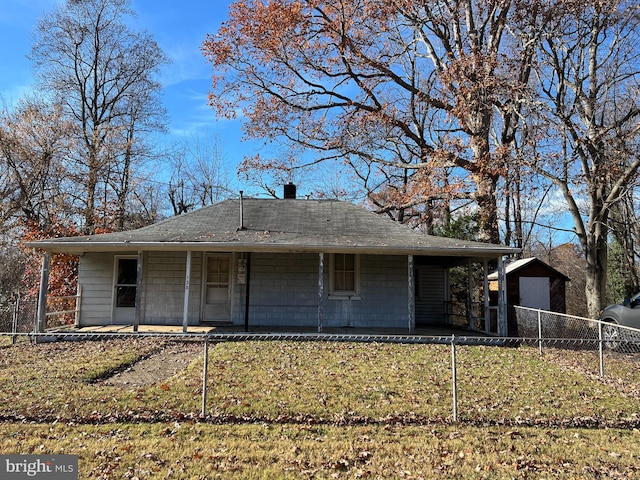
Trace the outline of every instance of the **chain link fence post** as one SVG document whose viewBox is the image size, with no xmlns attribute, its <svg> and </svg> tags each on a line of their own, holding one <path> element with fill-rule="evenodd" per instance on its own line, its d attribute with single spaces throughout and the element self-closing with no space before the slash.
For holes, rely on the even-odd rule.
<svg viewBox="0 0 640 480">
<path fill-rule="evenodd" d="M 603 326 L 602 322 L 598 322 L 599 340 L 599 354 L 600 378 L 604 378 L 604 356 L 603 333 Z"/>
<path fill-rule="evenodd" d="M 453 422 L 457 423 L 458 419 L 457 390 L 457 367 L 456 348 L 456 344 L 455 335 L 452 335 L 451 340 L 451 346 L 452 378 L 452 391 L 453 413 Z"/>
<path fill-rule="evenodd" d="M 207 394 L 207 388 L 208 366 L 208 360 L 209 340 L 209 336 L 205 334 L 204 351 L 204 360 L 203 373 L 202 396 L 202 402 L 201 417 L 206 419 Z"/>
<path fill-rule="evenodd" d="M 12 345 L 16 345 L 17 337 L 16 335 L 18 331 L 18 318 L 20 306 L 20 298 L 18 295 L 13 306 L 12 319 L 12 337 L 11 341 Z"/>
<path fill-rule="evenodd" d="M 539 355 L 543 355 L 542 344 L 542 329 L 541 314 L 541 310 L 538 310 L 537 313 L 538 334 Z"/>
</svg>

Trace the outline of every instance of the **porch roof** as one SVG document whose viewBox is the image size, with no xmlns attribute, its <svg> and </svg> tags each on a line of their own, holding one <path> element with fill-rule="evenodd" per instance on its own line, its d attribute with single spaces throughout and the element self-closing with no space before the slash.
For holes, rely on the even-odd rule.
<svg viewBox="0 0 640 480">
<path fill-rule="evenodd" d="M 269 199 L 244 198 L 227 200 L 135 230 L 98 235 L 58 238 L 29 242 L 27 246 L 53 252 L 77 254 L 89 252 L 172 251 L 278 252 L 327 252 L 385 254 L 413 254 L 418 255 L 493 258 L 518 252 L 518 249 L 507 246 L 425 235 L 351 203 L 331 200 Z"/>
</svg>

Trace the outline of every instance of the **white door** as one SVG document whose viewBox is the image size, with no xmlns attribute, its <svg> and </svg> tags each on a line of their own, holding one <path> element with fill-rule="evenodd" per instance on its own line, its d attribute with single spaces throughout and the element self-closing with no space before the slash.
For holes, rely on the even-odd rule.
<svg viewBox="0 0 640 480">
<path fill-rule="evenodd" d="M 116 257 L 114 268 L 114 300 L 113 323 L 118 324 L 133 324 L 135 320 L 135 314 L 137 283 L 137 257 Z"/>
<path fill-rule="evenodd" d="M 231 255 L 206 255 L 205 268 L 205 280 L 203 296 L 203 322 L 228 322 L 230 319 L 230 295 Z"/>
<path fill-rule="evenodd" d="M 550 281 L 549 277 L 519 277 L 520 306 L 544 310 L 550 310 Z"/>
</svg>

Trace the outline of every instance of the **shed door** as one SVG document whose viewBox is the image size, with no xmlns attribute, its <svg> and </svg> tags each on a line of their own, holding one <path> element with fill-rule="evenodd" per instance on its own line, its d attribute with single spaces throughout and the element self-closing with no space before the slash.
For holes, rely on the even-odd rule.
<svg viewBox="0 0 640 480">
<path fill-rule="evenodd" d="M 204 322 L 228 322 L 230 319 L 230 295 L 231 255 L 206 255 L 205 270 L 205 280 L 203 296 L 204 306 L 203 304 Z"/>
<path fill-rule="evenodd" d="M 550 281 L 549 277 L 519 277 L 520 306 L 544 310 L 550 310 Z"/>
</svg>

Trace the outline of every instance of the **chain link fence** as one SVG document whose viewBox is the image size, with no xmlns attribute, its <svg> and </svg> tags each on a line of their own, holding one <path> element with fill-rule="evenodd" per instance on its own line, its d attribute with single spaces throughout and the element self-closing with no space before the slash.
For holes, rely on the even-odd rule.
<svg viewBox="0 0 640 480">
<path fill-rule="evenodd" d="M 589 376 L 597 376 L 605 382 L 614 382 L 622 387 L 630 386 L 627 393 L 632 396 L 640 396 L 635 372 L 640 361 L 640 330 L 608 322 L 524 307 L 516 306 L 510 310 L 514 313 L 521 342 L 531 345 L 537 345 L 540 355 L 552 361 L 570 365 L 572 369 Z"/>
<path fill-rule="evenodd" d="M 13 327 L 14 307 L 12 304 L 0 304 L 0 332 L 6 333 L 13 331 Z"/>
<path fill-rule="evenodd" d="M 536 423 L 536 418 L 520 419 L 521 412 L 528 412 L 529 398 L 516 415 L 506 399 L 519 396 L 516 385 L 496 387 L 493 398 L 479 389 L 475 375 L 486 375 L 482 370 L 503 371 L 504 378 L 514 375 L 509 366 L 512 362 L 503 362 L 505 355 L 561 364 L 567 376 L 576 373 L 613 385 L 640 401 L 640 379 L 637 378 L 637 363 L 640 361 L 637 341 L 624 339 L 617 345 L 608 344 L 600 322 L 531 309 L 517 308 L 519 325 L 527 336 L 512 338 L 473 335 L 421 336 L 421 335 L 322 334 L 296 333 L 69 333 L 51 331 L 45 334 L 15 334 L 33 342 L 17 358 L 46 358 L 52 342 L 64 342 L 54 349 L 56 356 L 60 351 L 68 352 L 70 362 L 77 362 L 80 350 L 81 363 L 87 362 L 81 369 L 96 370 L 88 387 L 85 379 L 79 387 L 89 397 L 100 394 L 105 387 L 116 388 L 124 397 L 134 389 L 142 399 L 147 388 L 154 396 L 167 396 L 166 404 L 173 405 L 167 412 L 129 410 L 115 414 L 107 407 L 88 414 L 91 420 L 197 418 L 212 421 L 234 421 L 235 417 L 219 413 L 222 391 L 233 400 L 225 400 L 222 405 L 237 401 L 244 405 L 243 395 L 259 400 L 259 393 L 229 377 L 232 384 L 220 385 L 220 379 L 225 378 L 224 371 L 234 362 L 219 353 L 212 359 L 210 355 L 210 346 L 250 341 L 248 359 L 260 354 L 254 342 L 413 344 L 435 356 L 430 361 L 439 365 L 442 380 L 429 388 L 437 388 L 434 398 L 448 398 L 440 422 L 467 420 Z M 273 367 L 280 379 L 296 379 L 285 360 Z M 34 364 L 31 382 L 56 360 L 47 357 L 43 367 Z M 111 355 L 123 357 L 110 367 L 97 367 Z M 422 423 L 408 411 L 402 421 Z M 65 403 L 60 404 L 63 411 L 53 411 L 53 418 L 64 417 Z M 495 362 L 484 365 L 479 356 L 487 354 Z M 544 422 L 553 420 L 553 414 L 543 412 Z M 488 402 L 497 405 L 488 410 L 481 405 Z M 184 382 L 186 391 L 171 382 Z M 245 369 L 255 369 L 257 367 L 246 361 Z M 613 422 L 622 421 L 612 413 Z M 120 393 L 108 394 L 120 399 Z M 632 425 L 640 427 L 640 418 Z M 499 408 L 505 410 L 496 417 Z M 65 361 L 64 353 L 58 361 Z"/>
<path fill-rule="evenodd" d="M 621 353 L 640 354 L 640 329 L 615 324 L 591 319 L 524 307 L 516 306 L 512 308 L 516 317 L 518 333 L 521 338 L 535 339 L 541 345 L 598 350 L 604 349 Z"/>
<path fill-rule="evenodd" d="M 16 298 L 0 305 L 0 333 L 9 333 L 16 334 L 33 332 L 36 330 L 37 314 L 37 302 L 32 299 L 28 299 Z M 44 329 L 45 331 L 75 324 L 77 320 L 79 300 L 79 296 L 69 296 L 65 297 L 47 297 L 47 311 L 45 315 L 45 322 Z"/>
<path fill-rule="evenodd" d="M 147 388 L 161 390 L 169 399 L 176 388 L 168 386 L 171 378 L 186 377 L 187 369 L 193 371 L 194 364 L 200 363 L 200 388 L 194 390 L 193 373 L 189 381 L 192 393 L 200 398 L 180 399 L 169 413 L 128 411 L 124 413 L 93 410 L 86 419 L 83 415 L 73 421 L 112 422 L 117 419 L 125 421 L 168 420 L 173 418 L 231 422 L 244 421 L 242 417 L 216 413 L 219 406 L 211 404 L 209 391 L 217 383 L 210 371 L 212 366 L 220 368 L 210 358 L 210 345 L 250 342 L 283 342 L 299 344 L 321 343 L 366 344 L 436 345 L 444 365 L 450 360 L 442 373 L 444 377 L 449 377 L 449 387 L 439 385 L 450 394 L 449 411 L 440 421 L 459 421 L 459 378 L 464 375 L 460 369 L 459 351 L 471 346 L 488 347 L 519 346 L 520 340 L 485 336 L 446 335 L 438 336 L 383 334 L 281 333 L 125 333 L 105 332 L 83 333 L 52 330 L 46 333 L 25 333 L 16 335 L 31 342 L 30 349 L 41 348 L 46 351 L 48 346 L 62 342 L 68 345 L 69 361 L 77 362 L 75 346 L 80 351 L 86 349 L 89 353 L 83 355 L 82 361 L 88 361 L 95 348 L 86 345 L 96 344 L 98 349 L 106 355 L 112 350 L 125 359 L 81 382 L 94 385 L 97 390 L 106 387 L 114 387 L 123 392 L 135 390 L 140 392 Z M 60 420 L 62 413 L 56 411 L 37 415 L 29 420 L 36 421 Z M 398 421 L 417 424 L 434 421 L 426 418 L 416 418 L 414 413 L 406 412 L 406 418 Z M 286 364 L 279 362 L 283 378 L 293 378 Z M 323 418 L 307 418 L 301 414 L 302 421 L 324 422 Z M 34 371 L 31 375 L 34 379 L 42 369 L 34 364 Z M 357 423 L 379 420 L 358 418 L 352 420 Z M 47 368 L 56 362 L 52 357 L 46 360 Z M 7 419 L 12 417 L 0 409 L 0 417 Z M 22 421 L 30 418 L 21 413 L 16 418 Z M 123 355 L 122 349 L 130 350 L 130 354 Z M 349 418 L 342 418 L 341 423 L 349 422 Z M 29 410 L 39 410 L 34 404 Z M 0 332 L 0 346 L 4 336 Z M 199 412 L 193 409 L 199 403 Z M 110 346 L 120 343 L 118 348 Z M 0 384 L 3 375 L 0 370 Z M 401 412 L 399 418 L 405 417 Z"/>
<path fill-rule="evenodd" d="M 35 326 L 37 305 L 35 301 L 29 300 L 24 300 L 18 298 L 10 302 L 0 305 L 0 333 L 9 333 L 13 334 L 12 339 L 14 343 L 19 338 L 26 339 L 15 334 L 22 334 L 32 332 Z"/>
<path fill-rule="evenodd" d="M 262 361 L 254 342 L 335 343 L 405 344 L 430 352 L 428 362 L 411 370 L 418 371 L 436 363 L 439 377 L 434 398 L 448 397 L 441 421 L 478 418 L 482 421 L 496 421 L 484 404 L 489 403 L 506 410 L 499 421 L 518 422 L 519 415 L 531 408 L 530 401 L 515 416 L 507 399 L 519 395 L 509 383 L 490 395 L 478 389 L 477 379 L 488 374 L 483 370 L 503 371 L 503 378 L 518 374 L 509 370 L 512 361 L 504 361 L 505 355 L 513 359 L 522 357 L 539 363 L 560 365 L 565 375 L 579 374 L 609 385 L 640 401 L 640 378 L 637 367 L 640 361 L 640 331 L 591 319 L 514 306 L 519 337 L 499 337 L 470 332 L 460 335 L 431 336 L 427 335 L 316 333 L 260 333 L 256 332 L 202 333 L 115 333 L 51 330 L 41 334 L 34 333 L 36 302 L 22 302 L 0 309 L 0 345 L 9 349 L 1 353 L 0 383 L 6 370 L 21 362 L 16 368 L 27 372 L 27 386 L 35 391 L 39 375 L 44 375 L 55 361 L 80 364 L 71 370 L 81 372 L 91 371 L 91 381 L 81 380 L 78 387 L 88 398 L 101 392 L 106 387 L 120 389 L 123 398 L 134 389 L 142 399 L 147 388 L 156 396 L 180 395 L 169 413 L 127 411 L 116 415 L 107 406 L 105 411 L 88 412 L 91 421 L 111 421 L 115 418 L 156 418 L 163 415 L 225 421 L 232 417 L 219 414 L 221 392 L 234 398 L 223 403 L 244 402 L 243 396 L 259 398 L 260 394 L 253 392 L 250 385 L 219 385 L 225 369 L 237 362 L 243 363 L 238 370 L 255 368 Z M 247 347 L 247 357 L 258 364 L 218 355 L 212 361 L 209 351 L 210 345 L 228 345 L 239 342 L 252 342 Z M 272 369 L 280 371 L 277 377 L 295 379 L 290 366 L 278 361 Z M 32 342 L 13 353 L 7 339 L 17 339 Z M 53 418 L 64 417 L 66 400 L 60 399 L 60 412 L 52 412 Z M 25 419 L 25 412 L 39 408 L 35 404 L 15 413 L 17 419 Z M 0 415 L 11 419 L 11 412 L 0 409 Z M 171 378 L 184 384 L 185 390 L 170 382 Z M 407 422 L 419 422 L 411 414 L 406 413 Z M 70 383 L 59 390 L 76 388 L 76 384 Z M 65 378 L 58 370 L 50 378 Z M 547 422 L 554 413 L 544 413 Z M 535 425 L 536 417 L 525 420 Z M 488 360 L 479 360 L 481 355 L 487 355 Z M 59 346 L 50 351 L 54 341 Z M 227 380 L 235 384 L 236 376 Z M 639 418 L 633 425 L 640 428 Z M 112 397 L 120 399 L 120 392 Z M 237 388 L 237 393 L 226 391 Z"/>
</svg>

